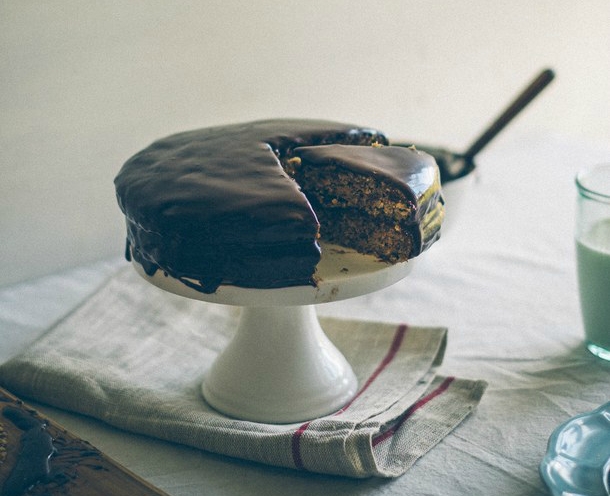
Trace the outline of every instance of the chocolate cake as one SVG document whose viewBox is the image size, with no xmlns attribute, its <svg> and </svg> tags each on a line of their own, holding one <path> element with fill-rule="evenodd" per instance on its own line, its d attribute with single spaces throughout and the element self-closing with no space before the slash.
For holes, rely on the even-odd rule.
<svg viewBox="0 0 610 496">
<path fill-rule="evenodd" d="M 279 119 L 207 128 L 177 134 L 158 140 L 128 160 L 115 179 L 117 198 L 127 223 L 127 259 L 136 259 L 150 276 L 159 270 L 202 292 L 212 293 L 222 284 L 256 288 L 269 288 L 315 284 L 315 268 L 321 256 L 320 239 L 368 253 L 390 263 L 407 260 L 418 255 L 439 238 L 443 211 L 438 167 L 432 157 L 413 148 L 388 146 L 388 139 L 378 130 L 328 121 Z"/>
</svg>

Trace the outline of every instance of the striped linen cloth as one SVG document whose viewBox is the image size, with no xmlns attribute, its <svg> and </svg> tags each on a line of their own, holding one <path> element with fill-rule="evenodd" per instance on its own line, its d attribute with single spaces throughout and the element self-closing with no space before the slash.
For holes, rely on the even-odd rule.
<svg viewBox="0 0 610 496">
<path fill-rule="evenodd" d="M 230 339 L 239 319 L 239 308 L 194 301 L 167 293 L 143 281 L 129 266 L 108 280 L 94 295 L 57 323 L 26 351 L 0 366 L 0 384 L 18 395 L 100 419 L 116 427 L 226 455 L 294 469 L 362 478 L 371 476 L 394 477 L 402 474 L 462 422 L 478 404 L 486 386 L 485 382 L 438 376 L 435 372 L 442 362 L 446 341 L 446 329 L 414 327 L 398 324 L 319 318 L 324 331 L 350 362 L 361 387 L 351 402 L 333 414 L 297 424 L 267 424 L 237 420 L 220 414 L 206 404 L 200 390 L 203 374 Z"/>
</svg>

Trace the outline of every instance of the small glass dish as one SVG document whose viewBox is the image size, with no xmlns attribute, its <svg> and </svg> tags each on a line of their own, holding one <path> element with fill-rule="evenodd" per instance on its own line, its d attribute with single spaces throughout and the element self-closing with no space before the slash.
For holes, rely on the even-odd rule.
<svg viewBox="0 0 610 496">
<path fill-rule="evenodd" d="M 610 495 L 610 401 L 594 410 L 574 417 L 557 427 L 549 438 L 547 452 L 539 467 L 540 475 L 554 496 L 597 496 Z"/>
</svg>

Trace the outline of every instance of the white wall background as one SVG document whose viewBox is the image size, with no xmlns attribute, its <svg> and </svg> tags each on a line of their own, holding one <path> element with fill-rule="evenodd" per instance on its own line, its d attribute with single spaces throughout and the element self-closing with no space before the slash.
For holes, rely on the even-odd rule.
<svg viewBox="0 0 610 496">
<path fill-rule="evenodd" d="M 157 138 L 191 128 L 252 119 L 287 116 L 328 118 L 379 127 L 392 137 L 463 148 L 541 68 L 551 67 L 558 73 L 555 82 L 497 140 L 512 132 L 547 133 L 607 146 L 610 139 L 610 3 L 606 0 L 514 0 L 510 2 L 417 0 L 360 1 L 332 0 L 244 2 L 240 0 L 98 2 L 21 0 L 0 2 L 0 284 L 10 283 L 96 259 L 123 254 L 123 220 L 114 197 L 113 178 L 125 159 Z"/>
</svg>

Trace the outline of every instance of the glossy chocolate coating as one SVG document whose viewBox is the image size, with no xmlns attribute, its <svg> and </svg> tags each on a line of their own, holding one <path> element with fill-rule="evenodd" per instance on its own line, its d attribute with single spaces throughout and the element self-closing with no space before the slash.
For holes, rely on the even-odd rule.
<svg viewBox="0 0 610 496">
<path fill-rule="evenodd" d="M 150 275 L 159 269 L 204 292 L 213 292 L 221 283 L 246 287 L 280 287 L 294 285 L 313 284 L 313 273 L 320 258 L 320 248 L 317 242 L 319 224 L 308 200 L 282 166 L 302 147 L 312 147 L 314 156 L 319 145 L 334 144 L 354 145 L 387 144 L 385 136 L 377 130 L 329 121 L 284 119 L 260 121 L 201 129 L 173 135 L 155 142 L 128 160 L 115 179 L 118 202 L 126 217 L 128 256 L 133 256 Z M 373 173 L 364 159 L 355 166 Z M 342 153 L 338 152 L 337 160 L 342 161 Z"/>
<path fill-rule="evenodd" d="M 199 230 L 206 226 L 211 226 L 208 232 L 203 233 L 207 243 L 269 243 L 282 242 L 292 237 L 299 239 L 316 233 L 317 226 L 307 201 L 297 185 L 282 169 L 281 160 L 290 156 L 295 147 L 328 143 L 367 144 L 377 141 L 385 143 L 385 137 L 373 130 L 321 121 L 273 120 L 226 126 L 214 127 L 177 134 L 157 141 L 127 161 L 115 181 L 119 203 L 128 218 L 139 225 L 167 236 L 182 234 L 190 229 Z M 235 229 L 224 229 L 229 222 Z"/>
</svg>

